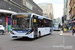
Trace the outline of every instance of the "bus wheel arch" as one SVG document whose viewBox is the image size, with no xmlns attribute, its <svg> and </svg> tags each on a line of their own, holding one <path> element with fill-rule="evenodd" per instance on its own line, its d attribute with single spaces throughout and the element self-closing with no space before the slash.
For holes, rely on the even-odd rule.
<svg viewBox="0 0 75 50">
<path fill-rule="evenodd" d="M 41 31 L 39 31 L 39 37 L 41 37 Z"/>
<path fill-rule="evenodd" d="M 50 31 L 49 35 L 53 34 L 52 33 L 51 28 Z"/>
</svg>

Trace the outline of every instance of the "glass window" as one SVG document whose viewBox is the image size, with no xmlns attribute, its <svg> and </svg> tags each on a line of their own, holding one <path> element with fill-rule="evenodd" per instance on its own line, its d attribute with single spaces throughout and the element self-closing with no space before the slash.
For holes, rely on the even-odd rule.
<svg viewBox="0 0 75 50">
<path fill-rule="evenodd" d="M 30 25 L 30 18 L 26 18 L 22 17 L 24 18 L 15 17 L 17 16 L 13 17 L 12 22 L 12 29 L 17 30 L 29 30 L 31 26 Z"/>
<path fill-rule="evenodd" d="M 53 23 L 51 19 L 50 22 L 49 26 L 52 27 L 53 25 Z"/>
<path fill-rule="evenodd" d="M 38 27 L 44 27 L 43 22 L 43 20 L 42 19 L 38 19 Z"/>
<path fill-rule="evenodd" d="M 29 9 L 33 10 L 33 6 L 31 4 L 26 1 L 26 5 Z"/>
<path fill-rule="evenodd" d="M 50 5 L 48 5 L 48 9 L 50 9 Z"/>
<path fill-rule="evenodd" d="M 47 22 L 48 21 L 44 20 L 44 27 L 47 27 Z"/>
<path fill-rule="evenodd" d="M 43 6 L 48 5 L 44 3 L 42 4 L 38 4 L 39 6 Z"/>
<path fill-rule="evenodd" d="M 50 20 L 44 19 L 44 27 L 50 27 Z"/>
<path fill-rule="evenodd" d="M 47 13 L 47 10 L 45 8 L 44 13 Z"/>
<path fill-rule="evenodd" d="M 23 0 L 23 4 L 25 7 L 26 3 L 26 0 Z"/>
<path fill-rule="evenodd" d="M 59 28 L 60 26 L 60 24 L 54 24 L 55 29 L 56 28 Z"/>
</svg>

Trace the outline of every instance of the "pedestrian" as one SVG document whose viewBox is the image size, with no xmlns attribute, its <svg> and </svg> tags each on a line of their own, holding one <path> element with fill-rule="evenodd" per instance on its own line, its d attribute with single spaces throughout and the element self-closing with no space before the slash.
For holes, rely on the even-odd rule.
<svg viewBox="0 0 75 50">
<path fill-rule="evenodd" d="M 61 26 L 61 30 L 63 31 L 63 26 Z"/>
<path fill-rule="evenodd" d="M 10 34 L 10 26 L 8 24 L 8 31 Z"/>
<path fill-rule="evenodd" d="M 23 23 L 22 28 L 24 28 L 24 24 Z"/>
<path fill-rule="evenodd" d="M 75 31 L 75 25 L 73 25 L 72 35 L 74 35 Z"/>
<path fill-rule="evenodd" d="M 66 24 L 67 32 L 69 30 L 69 26 L 67 25 Z"/>
</svg>

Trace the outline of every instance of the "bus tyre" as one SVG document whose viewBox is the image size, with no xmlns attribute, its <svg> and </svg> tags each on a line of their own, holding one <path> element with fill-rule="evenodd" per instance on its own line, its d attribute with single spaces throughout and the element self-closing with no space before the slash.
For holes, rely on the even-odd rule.
<svg viewBox="0 0 75 50">
<path fill-rule="evenodd" d="M 39 30 L 39 37 L 41 37 L 41 32 Z"/>
</svg>

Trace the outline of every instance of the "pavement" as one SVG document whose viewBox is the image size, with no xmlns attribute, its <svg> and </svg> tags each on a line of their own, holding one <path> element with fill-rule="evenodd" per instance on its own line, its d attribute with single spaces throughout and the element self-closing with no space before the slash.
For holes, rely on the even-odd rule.
<svg viewBox="0 0 75 50">
<path fill-rule="evenodd" d="M 68 30 L 70 31 L 64 31 L 66 32 L 60 31 L 58 32 L 60 36 L 61 35 L 66 35 L 71 36 L 75 36 L 75 35 L 72 35 L 72 30 Z"/>
</svg>

